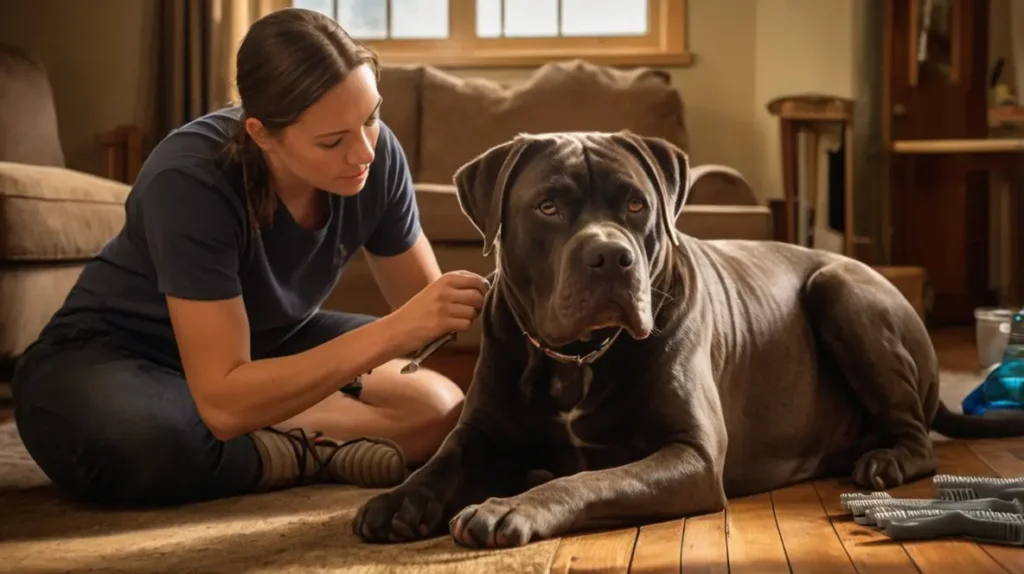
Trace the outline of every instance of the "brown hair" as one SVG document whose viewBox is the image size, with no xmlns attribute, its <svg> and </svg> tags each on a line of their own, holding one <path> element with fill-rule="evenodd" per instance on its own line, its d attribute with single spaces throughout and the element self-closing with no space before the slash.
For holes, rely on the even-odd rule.
<svg viewBox="0 0 1024 574">
<path fill-rule="evenodd" d="M 378 60 L 373 52 L 357 42 L 334 20 L 318 12 L 296 8 L 288 8 L 273 12 L 257 20 L 248 30 L 238 50 L 236 58 L 236 84 L 241 102 L 242 116 L 225 150 L 228 158 L 239 163 L 242 168 L 245 206 L 254 232 L 270 226 L 277 203 L 276 193 L 270 187 L 269 170 L 261 150 L 245 129 L 245 118 L 256 118 L 268 131 L 275 132 L 294 124 L 306 109 L 342 81 L 353 69 L 368 63 L 379 78 Z"/>
</svg>

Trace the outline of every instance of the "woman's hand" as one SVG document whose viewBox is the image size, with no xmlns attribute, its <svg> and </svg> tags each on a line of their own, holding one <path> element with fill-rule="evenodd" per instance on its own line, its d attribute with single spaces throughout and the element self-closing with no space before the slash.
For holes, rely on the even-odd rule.
<svg viewBox="0 0 1024 574">
<path fill-rule="evenodd" d="M 459 270 L 450 272 L 442 275 L 387 317 L 396 330 L 397 344 L 400 354 L 411 353 L 447 333 L 468 331 L 481 309 L 489 284 L 485 278 L 471 272 Z"/>
</svg>

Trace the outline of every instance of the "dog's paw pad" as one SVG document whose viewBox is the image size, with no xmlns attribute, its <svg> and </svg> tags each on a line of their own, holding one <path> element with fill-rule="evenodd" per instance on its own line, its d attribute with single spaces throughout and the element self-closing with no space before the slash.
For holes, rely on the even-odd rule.
<svg viewBox="0 0 1024 574">
<path fill-rule="evenodd" d="M 853 479 L 859 487 L 882 491 L 902 485 L 904 481 L 904 474 L 901 468 L 896 451 L 889 449 L 878 449 L 865 453 L 857 462 L 854 468 Z"/>
</svg>

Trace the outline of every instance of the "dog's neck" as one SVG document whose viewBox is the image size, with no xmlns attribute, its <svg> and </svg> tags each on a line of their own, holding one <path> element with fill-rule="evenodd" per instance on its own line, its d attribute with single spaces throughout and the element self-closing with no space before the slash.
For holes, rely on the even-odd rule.
<svg viewBox="0 0 1024 574">
<path fill-rule="evenodd" d="M 497 282 L 504 291 L 505 295 L 504 299 L 511 315 L 519 330 L 533 348 L 559 363 L 572 364 L 579 366 L 590 364 L 602 357 L 612 346 L 624 330 L 620 326 L 611 335 L 603 339 L 595 340 L 594 344 L 584 343 L 579 343 L 558 349 L 551 348 L 543 344 L 531 331 L 523 318 L 525 314 L 520 300 L 517 294 L 507 279 L 503 267 L 499 264 L 497 272 Z"/>
</svg>

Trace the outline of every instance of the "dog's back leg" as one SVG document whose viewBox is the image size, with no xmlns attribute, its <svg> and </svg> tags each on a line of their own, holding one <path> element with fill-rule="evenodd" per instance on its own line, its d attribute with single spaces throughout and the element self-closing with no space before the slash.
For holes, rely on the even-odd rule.
<svg viewBox="0 0 1024 574">
<path fill-rule="evenodd" d="M 833 357 L 868 413 L 867 422 L 882 439 L 880 448 L 861 453 L 854 467 L 853 478 L 862 487 L 883 490 L 935 473 L 937 462 L 929 435 L 929 421 L 933 418 L 938 404 L 938 364 L 926 328 L 904 296 L 886 279 L 866 265 L 848 259 L 824 266 L 809 279 L 806 294 L 806 307 L 809 318 L 823 348 Z"/>
</svg>

